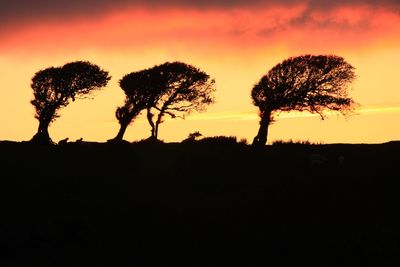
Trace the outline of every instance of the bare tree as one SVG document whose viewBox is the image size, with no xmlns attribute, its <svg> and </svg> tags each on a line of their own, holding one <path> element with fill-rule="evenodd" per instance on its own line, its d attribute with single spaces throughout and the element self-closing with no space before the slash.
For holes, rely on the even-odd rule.
<svg viewBox="0 0 400 267">
<path fill-rule="evenodd" d="M 354 109 L 356 105 L 354 101 L 348 95 L 348 86 L 355 78 L 354 68 L 341 57 L 333 55 L 303 55 L 305 56 L 293 57 L 285 60 L 274 67 L 265 75 L 261 79 L 253 88 L 251 94 L 253 102 L 259 109 L 260 125 L 258 132 L 253 141 L 253 145 L 265 145 L 267 141 L 268 129 L 269 125 L 274 121 L 274 116 L 277 112 L 286 111 L 306 111 L 319 114 L 323 120 L 325 118 L 324 111 L 329 110 L 337 111 L 344 115 L 350 114 Z"/>
<path fill-rule="evenodd" d="M 75 101 L 76 96 L 81 98 L 89 94 L 94 90 L 106 86 L 111 77 L 109 76 L 107 71 L 101 70 L 98 66 L 86 61 L 77 61 L 68 63 L 61 67 L 50 67 L 37 72 L 32 79 L 31 87 L 33 90 L 34 98 L 31 102 L 36 111 L 35 118 L 39 120 L 39 125 L 38 130 L 31 140 L 31 142 L 49 144 L 53 143 L 49 135 L 48 130 L 50 123 L 59 117 L 58 110 L 68 105 L 70 100 Z"/>
</svg>

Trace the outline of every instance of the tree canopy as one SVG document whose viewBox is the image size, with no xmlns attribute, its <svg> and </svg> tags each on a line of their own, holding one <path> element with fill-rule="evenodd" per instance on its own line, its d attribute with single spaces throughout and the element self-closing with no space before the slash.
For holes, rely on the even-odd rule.
<svg viewBox="0 0 400 267">
<path fill-rule="evenodd" d="M 355 78 L 354 67 L 348 63 L 341 57 L 333 55 L 305 55 L 287 59 L 273 67 L 252 89 L 251 94 L 254 105 L 258 107 L 261 120 L 258 134 L 254 139 L 253 144 L 264 145 L 267 140 L 268 127 L 270 123 L 274 121 L 274 116 L 277 112 L 286 111 L 306 111 L 319 114 L 323 120 L 325 117 L 324 110 L 331 110 L 336 111 L 345 115 L 354 110 L 355 102 L 348 95 L 348 86 Z"/>
<path fill-rule="evenodd" d="M 183 118 L 194 111 L 203 111 L 205 106 L 214 102 L 212 94 L 215 90 L 214 85 L 214 81 L 208 74 L 193 66 L 180 62 L 167 62 L 148 69 L 131 73 L 123 77 L 120 81 L 120 85 L 126 96 L 124 106 L 117 108 L 116 116 L 121 126 L 117 136 L 111 140 L 121 141 L 124 133 L 129 124 L 142 110 L 147 109 L 147 118 L 152 129 L 151 134 L 151 138 L 157 139 L 158 129 L 159 124 L 163 122 L 164 115 L 168 115 L 173 118 Z"/>
<path fill-rule="evenodd" d="M 109 76 L 107 71 L 101 70 L 99 66 L 86 61 L 75 61 L 64 65 L 61 67 L 50 67 L 37 72 L 32 79 L 31 88 L 33 89 L 34 99 L 30 102 L 35 108 L 35 118 L 39 120 L 39 126 L 38 131 L 31 141 L 45 143 L 52 143 L 48 133 L 48 125 L 58 117 L 59 117 L 58 110 L 68 105 L 70 100 L 75 101 L 75 98 L 80 98 L 84 97 L 94 90 L 106 86 L 111 77 Z"/>
</svg>

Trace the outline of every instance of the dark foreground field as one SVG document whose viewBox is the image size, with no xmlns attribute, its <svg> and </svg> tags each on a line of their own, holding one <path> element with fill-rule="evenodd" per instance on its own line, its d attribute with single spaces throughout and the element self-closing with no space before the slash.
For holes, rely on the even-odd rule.
<svg viewBox="0 0 400 267">
<path fill-rule="evenodd" d="M 400 142 L 371 145 L 278 145 L 257 149 L 241 144 L 204 143 L 184 144 L 138 144 L 119 145 L 86 143 L 49 147 L 34 146 L 26 143 L 0 142 L 1 189 L 0 252 L 0 266 L 137 266 L 157 264 L 164 266 L 229 266 L 236 265 L 253 266 L 258 264 L 266 266 L 367 266 L 400 265 Z M 312 165 L 308 156 L 313 153 L 319 153 L 327 158 L 326 162 Z M 337 158 L 344 155 L 342 164 Z"/>
</svg>

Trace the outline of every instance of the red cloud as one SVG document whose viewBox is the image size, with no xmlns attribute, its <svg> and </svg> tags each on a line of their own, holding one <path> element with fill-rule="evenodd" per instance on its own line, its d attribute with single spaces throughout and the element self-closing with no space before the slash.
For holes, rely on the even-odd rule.
<svg viewBox="0 0 400 267">
<path fill-rule="evenodd" d="M 136 49 L 177 45 L 191 49 L 210 47 L 214 49 L 235 48 L 257 48 L 280 44 L 296 47 L 302 47 L 307 49 L 341 47 L 361 47 L 378 40 L 393 40 L 398 42 L 400 38 L 400 16 L 390 11 L 373 9 L 367 6 L 359 7 L 340 7 L 327 11 L 320 9 L 310 9 L 308 5 L 301 4 L 289 6 L 277 6 L 266 8 L 259 8 L 255 10 L 242 9 L 220 10 L 222 9 L 206 10 L 182 9 L 159 9 L 151 11 L 147 9 L 129 9 L 112 13 L 97 19 L 89 19 L 81 18 L 66 22 L 47 21 L 35 23 L 12 31 L 3 32 L 0 47 L 3 51 L 19 49 L 35 51 L 42 51 L 79 49 L 85 47 L 105 49 Z"/>
</svg>

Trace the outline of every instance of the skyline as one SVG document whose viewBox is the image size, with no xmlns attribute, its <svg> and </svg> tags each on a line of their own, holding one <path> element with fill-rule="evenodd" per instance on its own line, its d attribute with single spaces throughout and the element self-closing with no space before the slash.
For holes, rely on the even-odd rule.
<svg viewBox="0 0 400 267">
<path fill-rule="evenodd" d="M 309 140 L 313 142 L 336 143 L 377 143 L 400 139 L 400 107 L 396 63 L 400 62 L 400 1 L 339 1 L 323 4 L 311 1 L 266 1 L 216 1 L 149 1 L 103 1 L 94 6 L 90 0 L 77 3 L 66 1 L 49 2 L 41 1 L 41 8 L 33 9 L 28 5 L 36 1 L 16 1 L 1 4 L 0 19 L 0 69 L 2 78 L 0 94 L 2 101 L 0 139 L 20 141 L 30 139 L 36 131 L 37 122 L 34 118 L 34 109 L 29 102 L 33 97 L 30 81 L 36 71 L 52 66 L 58 66 L 74 60 L 88 60 L 109 71 L 112 78 L 108 86 L 94 94 L 92 100 L 78 100 L 60 110 L 61 117 L 50 125 L 49 131 L 54 141 L 68 137 L 72 140 L 80 138 L 89 141 L 105 141 L 115 136 L 118 130 L 118 123 L 114 115 L 117 107 L 123 104 L 124 94 L 117 84 L 123 75 L 169 61 L 182 61 L 200 68 L 216 80 L 216 103 L 202 113 L 194 113 L 185 120 L 167 120 L 160 127 L 160 139 L 169 142 L 181 141 L 194 131 L 199 131 L 205 136 L 232 135 L 252 141 L 258 130 L 257 108 L 251 104 L 250 90 L 271 67 L 290 57 L 305 54 L 335 54 L 343 57 L 356 68 L 357 79 L 351 86 L 350 94 L 360 105 L 359 113 L 348 118 L 331 116 L 322 122 L 317 116 L 282 113 L 270 128 L 269 143 L 275 140 Z M 150 128 L 142 116 L 130 125 L 125 136 L 128 141 L 140 140 L 149 136 Z"/>
</svg>

